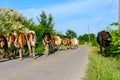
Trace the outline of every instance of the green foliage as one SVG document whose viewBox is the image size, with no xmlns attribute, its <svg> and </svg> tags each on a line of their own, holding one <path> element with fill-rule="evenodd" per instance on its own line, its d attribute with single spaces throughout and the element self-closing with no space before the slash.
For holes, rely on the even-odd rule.
<svg viewBox="0 0 120 80">
<path fill-rule="evenodd" d="M 6 36 L 7 34 L 7 33 L 12 31 L 13 32 L 18 30 L 18 31 L 22 29 L 24 27 L 23 22 L 25 19 L 25 17 L 20 13 L 15 10 L 14 10 L 10 8 L 6 8 L 2 7 L 1 9 L 0 7 L 0 28 L 1 32 L 5 34 Z"/>
<path fill-rule="evenodd" d="M 99 50 L 95 47 L 90 47 L 89 50 L 89 62 L 86 76 L 85 76 L 84 80 L 119 80 L 120 78 L 120 67 L 119 69 L 120 65 L 119 61 L 118 61 L 114 58 L 106 58 L 100 55 L 98 55 L 97 50 Z"/>
<path fill-rule="evenodd" d="M 39 51 L 40 49 L 40 52 L 42 48 L 39 47 L 41 46 L 42 46 L 42 36 L 44 32 L 48 32 L 52 34 L 56 33 L 55 32 L 54 28 L 53 19 L 52 15 L 49 14 L 48 18 L 46 14 L 43 10 L 39 17 L 37 17 L 37 19 L 39 23 L 40 24 L 36 25 L 32 22 L 29 23 L 32 23 L 28 26 L 30 26 L 29 29 L 31 29 L 35 31 L 37 38 L 37 46 L 39 49 L 36 50 Z M 39 46 L 39 45 L 40 45 L 40 46 Z"/>
<path fill-rule="evenodd" d="M 38 26 L 42 28 L 42 32 L 48 32 L 52 34 L 56 33 L 55 32 L 54 27 L 53 18 L 51 14 L 49 14 L 48 18 L 44 11 L 43 10 L 41 14 L 40 15 L 40 19 L 38 16 L 37 19 L 39 21 L 39 25 Z"/>
<path fill-rule="evenodd" d="M 120 31 L 119 27 L 120 27 L 119 23 L 115 22 L 117 23 L 113 22 L 114 23 L 110 24 L 111 26 L 114 25 L 118 26 L 118 29 L 112 30 L 109 31 L 112 37 L 112 41 L 109 48 L 110 48 L 109 54 L 114 57 L 118 57 L 120 54 Z"/>
<path fill-rule="evenodd" d="M 42 43 L 43 42 L 38 42 L 36 45 L 36 49 L 35 50 L 36 54 L 42 54 L 44 50 Z"/>
<path fill-rule="evenodd" d="M 120 31 L 120 23 L 118 22 L 114 22 L 109 25 L 110 26 L 117 26 Z"/>
<path fill-rule="evenodd" d="M 47 16 L 45 12 L 43 10 L 39 17 L 37 17 L 37 18 L 39 22 L 39 24 L 35 24 L 32 19 L 28 19 L 23 16 L 22 14 L 17 11 L 10 8 L 6 8 L 2 7 L 1 9 L 0 7 L 0 29 L 3 34 L 6 35 L 10 32 L 18 32 L 20 31 L 25 32 L 29 30 L 31 30 L 35 31 L 37 37 L 36 52 L 40 52 L 38 51 L 42 52 L 43 50 L 42 40 L 42 36 L 44 32 L 48 32 L 52 34 L 55 34 L 53 19 L 52 15 L 50 14 Z"/>
<path fill-rule="evenodd" d="M 66 33 L 66 37 L 71 38 L 77 38 L 77 34 L 72 30 L 67 30 Z"/>
<path fill-rule="evenodd" d="M 84 44 L 85 42 L 89 42 L 88 39 L 89 41 L 88 36 L 88 34 L 83 34 L 85 35 L 80 35 L 78 38 L 81 44 Z"/>
<path fill-rule="evenodd" d="M 90 43 L 89 42 L 89 38 L 88 38 L 90 35 L 90 42 L 93 46 L 97 46 L 97 42 L 96 39 L 95 34 L 91 33 L 92 34 L 88 34 L 80 35 L 78 38 L 80 42 L 80 44 Z"/>
</svg>

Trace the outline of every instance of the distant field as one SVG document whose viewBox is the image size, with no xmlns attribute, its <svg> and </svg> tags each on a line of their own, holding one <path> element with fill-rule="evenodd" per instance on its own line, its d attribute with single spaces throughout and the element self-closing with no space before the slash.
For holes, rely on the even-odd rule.
<svg viewBox="0 0 120 80">
<path fill-rule="evenodd" d="M 102 56 L 97 53 L 98 52 L 98 48 L 96 47 L 88 47 L 89 49 L 89 62 L 87 72 L 85 78 L 82 80 L 120 80 L 120 61 L 119 61 L 114 58 L 108 57 L 110 58 L 106 58 Z"/>
</svg>

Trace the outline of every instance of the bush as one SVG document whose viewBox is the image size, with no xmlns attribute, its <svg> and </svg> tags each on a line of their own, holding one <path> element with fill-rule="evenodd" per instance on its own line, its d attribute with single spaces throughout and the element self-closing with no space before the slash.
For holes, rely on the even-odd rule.
<svg viewBox="0 0 120 80">
<path fill-rule="evenodd" d="M 116 57 L 120 55 L 120 30 L 110 30 L 110 32 L 112 36 L 112 41 L 109 48 L 111 50 L 108 52 L 110 55 L 111 56 Z"/>
</svg>

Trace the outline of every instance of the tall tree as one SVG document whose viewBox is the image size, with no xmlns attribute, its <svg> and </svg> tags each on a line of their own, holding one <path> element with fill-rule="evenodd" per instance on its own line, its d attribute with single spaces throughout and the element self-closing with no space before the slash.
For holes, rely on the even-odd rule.
<svg viewBox="0 0 120 80">
<path fill-rule="evenodd" d="M 72 30 L 67 30 L 66 33 L 66 37 L 71 38 L 77 38 L 77 34 Z"/>
<path fill-rule="evenodd" d="M 42 32 L 50 32 L 52 34 L 55 32 L 54 27 L 53 18 L 51 14 L 50 14 L 47 16 L 43 10 L 42 13 L 41 12 L 40 17 L 37 17 L 38 23 L 39 21 L 39 26 L 42 27 Z"/>
</svg>

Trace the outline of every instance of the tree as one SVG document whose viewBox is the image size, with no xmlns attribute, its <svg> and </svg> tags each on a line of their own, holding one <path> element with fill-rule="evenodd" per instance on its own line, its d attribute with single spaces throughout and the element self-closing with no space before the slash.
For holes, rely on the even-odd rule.
<svg viewBox="0 0 120 80">
<path fill-rule="evenodd" d="M 35 33 L 36 31 L 37 41 L 41 43 L 43 33 L 45 32 L 49 32 L 50 34 L 54 34 L 55 32 L 54 27 L 53 18 L 51 14 L 48 15 L 48 17 L 44 11 L 42 11 L 42 12 L 39 16 L 38 18 L 37 16 L 37 19 L 39 23 L 38 25 L 33 25 L 35 26 L 34 29 Z"/>
<path fill-rule="evenodd" d="M 91 34 L 88 34 L 80 35 L 78 38 L 81 44 L 84 44 L 86 41 L 88 44 L 89 41 L 88 36 L 90 35 L 90 41 L 94 47 L 95 45 L 96 47 L 97 43 L 95 34 L 91 33 Z"/>
<path fill-rule="evenodd" d="M 36 25 L 35 24 L 33 21 L 33 19 L 24 19 L 23 23 L 22 24 L 27 28 L 31 30 L 34 30 Z"/>
<path fill-rule="evenodd" d="M 117 26 L 120 31 L 120 23 L 118 22 L 113 22 L 108 26 Z"/>
<path fill-rule="evenodd" d="M 66 37 L 71 38 L 77 38 L 77 34 L 73 31 L 71 30 L 67 30 L 66 33 Z"/>
<path fill-rule="evenodd" d="M 18 30 L 19 32 L 19 28 L 21 31 L 23 27 L 24 27 L 23 22 L 25 19 L 25 18 L 22 14 L 17 11 L 10 8 L 6 8 L 2 7 L 1 9 L 0 7 L 0 29 L 2 33 L 7 34 L 7 33 L 12 31 L 13 32 Z"/>
<path fill-rule="evenodd" d="M 43 10 L 41 14 L 40 15 L 40 19 L 38 16 L 37 19 L 39 23 L 39 26 L 42 27 L 42 34 L 44 32 L 48 32 L 52 34 L 56 33 L 55 32 L 54 27 L 53 18 L 51 14 L 49 14 L 48 18 L 44 11 Z"/>
</svg>

